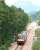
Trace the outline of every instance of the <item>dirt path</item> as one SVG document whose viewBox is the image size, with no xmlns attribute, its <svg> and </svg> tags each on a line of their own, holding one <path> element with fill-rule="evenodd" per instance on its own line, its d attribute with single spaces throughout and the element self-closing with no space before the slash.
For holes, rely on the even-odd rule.
<svg viewBox="0 0 40 50">
<path fill-rule="evenodd" d="M 33 36 L 35 36 L 35 31 L 37 24 L 35 22 L 31 22 L 33 23 L 30 23 L 30 26 L 29 24 L 27 29 L 29 34 L 28 36 L 25 44 L 22 48 L 22 50 L 32 50 L 32 46 L 33 40 Z M 17 43 L 13 44 L 9 49 L 10 50 L 15 50 L 16 46 L 17 48 Z M 17 49 L 20 50 L 20 47 Z"/>
</svg>

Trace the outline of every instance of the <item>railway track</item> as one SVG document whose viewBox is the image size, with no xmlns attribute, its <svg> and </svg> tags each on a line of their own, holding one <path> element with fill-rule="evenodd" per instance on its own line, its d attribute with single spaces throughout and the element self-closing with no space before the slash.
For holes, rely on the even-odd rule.
<svg viewBox="0 0 40 50">
<path fill-rule="evenodd" d="M 22 47 L 24 46 L 19 45 L 14 49 L 17 50 L 22 50 Z"/>
<path fill-rule="evenodd" d="M 17 43 L 17 48 L 16 46 L 15 50 L 22 50 L 22 48 L 25 42 L 22 40 L 18 40 Z"/>
<path fill-rule="evenodd" d="M 8 49 L 11 50 L 32 50 L 32 46 L 33 40 L 33 36 L 35 36 L 35 30 L 37 26 L 38 25 L 34 22 L 33 22 L 29 24 L 27 29 L 28 33 L 29 33 L 27 37 L 26 42 L 24 45 L 19 45 L 16 43 Z M 24 35 L 22 36 L 23 38 L 24 40 Z M 20 39 L 20 35 L 19 38 Z M 21 37 L 21 39 L 22 39 L 22 38 Z M 18 41 L 19 41 L 19 40 L 18 39 Z M 21 41 L 22 40 L 20 40 L 20 41 Z M 23 42 L 22 41 L 22 43 L 23 43 Z"/>
</svg>

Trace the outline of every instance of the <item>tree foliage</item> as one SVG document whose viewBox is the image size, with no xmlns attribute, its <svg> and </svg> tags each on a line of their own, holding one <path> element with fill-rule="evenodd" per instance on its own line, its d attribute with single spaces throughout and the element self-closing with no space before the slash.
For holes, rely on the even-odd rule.
<svg viewBox="0 0 40 50">
<path fill-rule="evenodd" d="M 18 33 L 25 29 L 25 27 L 28 23 L 28 14 L 27 14 L 20 8 L 16 8 L 15 6 L 9 7 L 7 5 L 6 6 L 4 2 L 0 2 L 0 46 L 10 42 L 14 39 L 11 39 L 14 37 L 14 33 Z"/>
<path fill-rule="evenodd" d="M 39 10 L 36 14 L 36 18 L 37 16 L 36 20 L 40 26 L 40 12 Z"/>
<path fill-rule="evenodd" d="M 29 23 L 33 22 L 32 21 L 32 16 L 29 16 Z"/>
</svg>

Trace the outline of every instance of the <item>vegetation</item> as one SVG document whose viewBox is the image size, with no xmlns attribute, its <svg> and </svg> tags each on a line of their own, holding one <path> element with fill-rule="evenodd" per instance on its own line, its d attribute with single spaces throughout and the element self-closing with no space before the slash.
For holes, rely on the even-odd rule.
<svg viewBox="0 0 40 50">
<path fill-rule="evenodd" d="M 39 10 L 36 14 L 36 18 L 37 16 L 36 20 L 40 26 L 40 12 Z"/>
<path fill-rule="evenodd" d="M 27 23 L 31 23 L 32 21 L 32 16 L 29 16 L 29 22 Z"/>
<path fill-rule="evenodd" d="M 38 29 L 34 32 L 36 33 L 36 37 L 38 37 L 37 40 L 33 45 L 33 50 L 40 50 L 40 29 Z M 40 12 L 39 10 L 36 14 L 36 20 L 38 23 L 40 27 Z"/>
<path fill-rule="evenodd" d="M 38 37 L 37 40 L 33 45 L 33 50 L 40 50 L 40 29 L 39 29 L 37 30 L 36 31 L 36 36 Z"/>
<path fill-rule="evenodd" d="M 35 42 L 33 46 L 33 50 L 40 50 L 40 40 L 37 40 L 37 42 Z"/>
<path fill-rule="evenodd" d="M 3 0 L 0 0 L 0 50 L 8 50 L 8 45 L 9 47 L 10 43 L 16 41 L 16 38 L 17 34 L 24 30 L 25 30 L 25 28 L 29 22 L 32 22 L 32 17 L 25 13 L 24 10 L 23 10 L 20 8 L 16 8 L 15 6 L 9 7 L 5 4 Z M 36 41 L 33 45 L 33 50 L 40 50 L 40 38 L 38 38 L 37 43 Z M 39 10 L 36 14 L 37 17 L 36 20 L 40 26 L 40 12 Z M 36 32 L 36 36 L 39 37 L 40 37 L 40 30 L 37 30 Z"/>
<path fill-rule="evenodd" d="M 6 48 L 8 47 L 10 43 L 15 41 L 17 33 L 21 32 L 21 31 L 25 30 L 25 27 L 28 23 L 28 19 L 29 21 L 28 17 L 28 13 L 27 15 L 21 8 L 16 8 L 15 6 L 9 7 L 3 2 L 5 1 L 0 1 L 0 50 L 8 50 Z"/>
</svg>

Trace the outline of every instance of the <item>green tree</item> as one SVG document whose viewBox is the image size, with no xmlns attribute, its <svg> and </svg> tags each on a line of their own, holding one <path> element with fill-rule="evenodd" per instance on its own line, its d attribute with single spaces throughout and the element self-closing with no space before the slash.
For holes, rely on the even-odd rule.
<svg viewBox="0 0 40 50">
<path fill-rule="evenodd" d="M 36 18 L 37 16 L 36 20 L 40 26 L 40 12 L 39 10 L 36 14 Z"/>
<path fill-rule="evenodd" d="M 32 16 L 29 16 L 29 23 L 32 22 Z"/>
<path fill-rule="evenodd" d="M 28 14 L 27 14 L 20 8 L 16 8 L 15 6 L 9 7 L 6 5 L 5 5 L 4 1 L 0 1 L 0 46 L 5 44 L 9 43 L 14 40 L 14 36 L 15 34 L 20 32 L 25 29 L 25 27 L 28 23 L 29 18 L 28 20 Z"/>
</svg>

